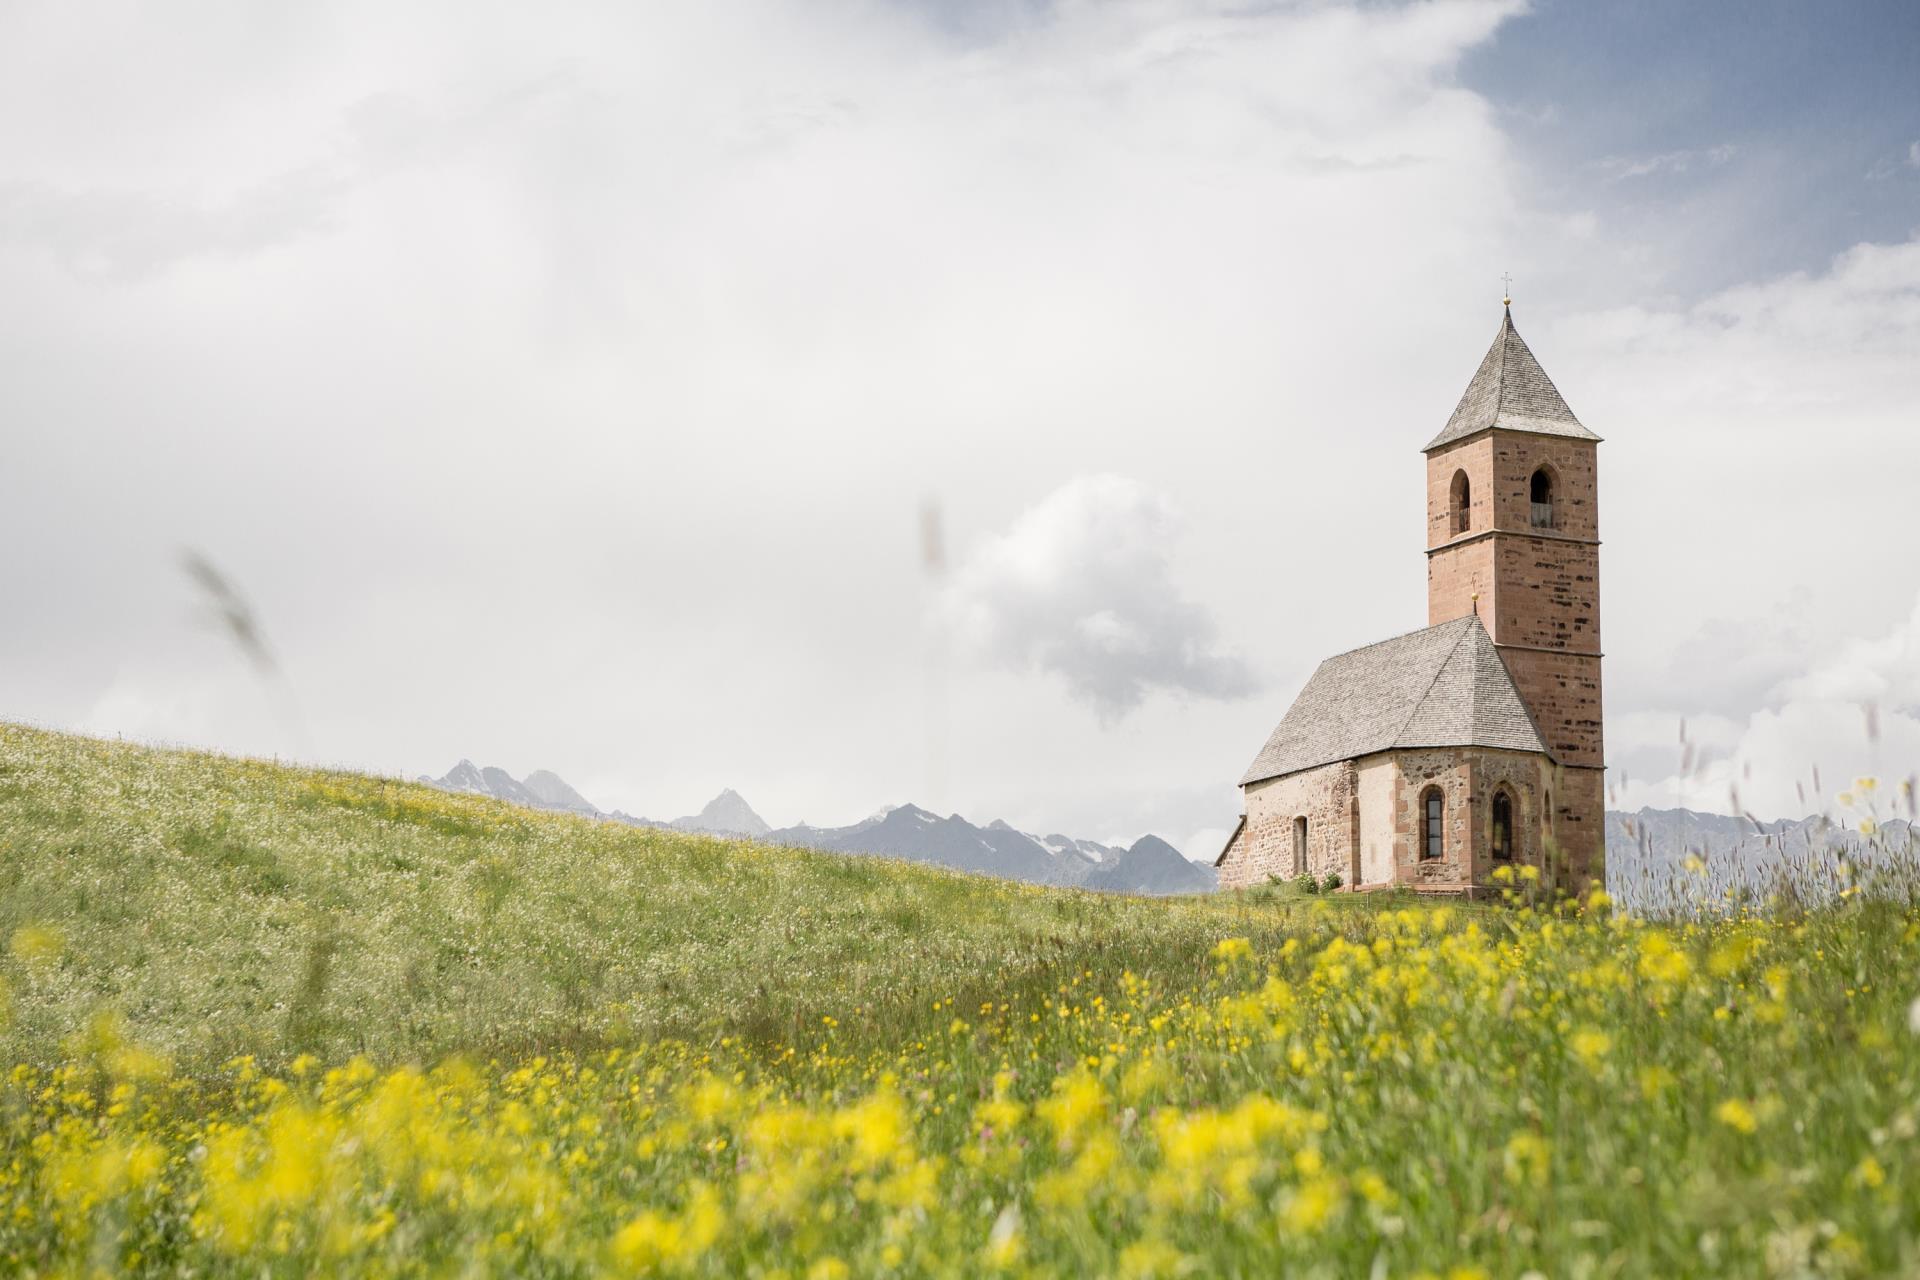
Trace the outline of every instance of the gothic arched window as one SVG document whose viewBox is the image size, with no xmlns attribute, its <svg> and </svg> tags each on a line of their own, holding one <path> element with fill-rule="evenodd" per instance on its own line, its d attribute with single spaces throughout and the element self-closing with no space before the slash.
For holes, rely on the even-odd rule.
<svg viewBox="0 0 1920 1280">
<path fill-rule="evenodd" d="M 1420 855 L 1422 859 L 1440 859 L 1444 853 L 1444 800 L 1442 791 L 1437 786 L 1428 788 L 1422 795 L 1422 822 Z"/>
<path fill-rule="evenodd" d="M 1491 832 L 1490 849 L 1492 857 L 1499 860 L 1511 860 L 1513 856 L 1513 808 L 1511 796 L 1504 790 L 1495 792 L 1491 807 Z"/>
<path fill-rule="evenodd" d="M 1470 482 L 1465 470 L 1457 470 L 1452 480 L 1450 500 L 1451 532 L 1456 534 L 1469 531 L 1471 524 L 1471 501 Z"/>
<path fill-rule="evenodd" d="M 1544 466 L 1535 470 L 1530 481 L 1531 526 L 1541 528 L 1553 528 L 1553 477 L 1550 470 Z"/>
<path fill-rule="evenodd" d="M 1308 820 L 1305 816 L 1297 816 L 1293 823 L 1293 872 L 1297 875 L 1306 872 L 1307 860 Z"/>
</svg>

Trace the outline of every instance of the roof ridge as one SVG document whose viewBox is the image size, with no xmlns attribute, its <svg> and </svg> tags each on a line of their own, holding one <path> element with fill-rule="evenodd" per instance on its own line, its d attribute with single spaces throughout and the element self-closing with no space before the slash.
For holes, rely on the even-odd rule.
<svg viewBox="0 0 1920 1280">
<path fill-rule="evenodd" d="M 1416 699 L 1412 700 L 1407 716 L 1393 733 L 1393 740 L 1396 744 L 1406 733 L 1409 726 L 1414 722 L 1438 683 L 1440 677 L 1449 665 L 1472 628 L 1463 626 L 1460 635 L 1435 667 L 1426 687 Z M 1477 619 L 1477 613 L 1468 616 Z"/>
</svg>

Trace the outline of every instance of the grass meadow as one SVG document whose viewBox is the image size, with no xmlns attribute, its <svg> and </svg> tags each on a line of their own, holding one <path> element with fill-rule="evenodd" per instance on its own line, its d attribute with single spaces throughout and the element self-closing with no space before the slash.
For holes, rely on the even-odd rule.
<svg viewBox="0 0 1920 1280">
<path fill-rule="evenodd" d="M 676 1275 L 793 1277 L 979 1275 L 1492 1277 L 1920 1274 L 1920 912 L 1910 899 L 1844 892 L 1835 903 L 1660 924 L 1613 911 L 1605 899 L 1468 908 L 1389 897 L 1266 892 L 1164 902 L 997 883 L 918 867 L 584 822 L 369 777 L 113 744 L 0 724 L 0 1111 L 0 1273 L 31 1275 Z"/>
</svg>

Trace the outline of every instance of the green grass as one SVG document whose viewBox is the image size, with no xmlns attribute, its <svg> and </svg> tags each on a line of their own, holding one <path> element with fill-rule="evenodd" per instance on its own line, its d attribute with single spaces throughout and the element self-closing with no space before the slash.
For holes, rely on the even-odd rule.
<svg viewBox="0 0 1920 1280">
<path fill-rule="evenodd" d="M 249 1053 L 272 1065 L 306 1051 L 331 1060 L 361 1052 L 383 1062 L 598 1046 L 660 1036 L 786 1039 L 827 1012 L 892 1035 L 926 1022 L 933 997 L 1046 988 L 1062 970 L 1199 972 L 1221 931 L 1277 937 L 1302 908 L 1255 899 L 1151 901 L 1016 885 L 883 860 L 784 850 L 540 813 L 397 781 L 95 740 L 0 724 L 0 939 L 26 924 L 54 925 L 66 938 L 57 966 L 14 974 L 12 1022 L 0 1036 L 0 1051 L 18 1061 L 50 1062 L 94 1009 L 118 1009 L 134 1036 L 192 1070 Z"/>
<path fill-rule="evenodd" d="M 593 824 L 397 783 L 0 727 L 0 967 L 10 1071 L 0 1085 L 0 1274 L 705 1276 L 1030 1275 L 1402 1277 L 1903 1276 L 1920 1271 L 1920 913 L 1912 901 L 1848 892 L 1832 905 L 1659 924 L 1613 914 L 1604 903 L 1465 908 L 1388 895 L 1304 895 L 1289 887 L 1182 901 L 1123 899 L 987 881 L 897 864 Z"/>
</svg>

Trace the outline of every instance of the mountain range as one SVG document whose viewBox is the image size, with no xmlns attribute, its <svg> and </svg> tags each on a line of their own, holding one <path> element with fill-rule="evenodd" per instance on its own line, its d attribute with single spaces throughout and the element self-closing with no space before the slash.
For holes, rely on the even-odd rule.
<svg viewBox="0 0 1920 1280">
<path fill-rule="evenodd" d="M 1920 852 L 1920 838 L 1906 819 L 1890 818 L 1864 830 L 1840 824 L 1825 816 L 1766 821 L 1679 809 L 1629 812 L 1611 811 L 1606 815 L 1608 892 L 1617 900 L 1636 909 L 1725 900 L 1730 895 L 1763 898 L 1785 889 L 1811 901 L 1822 901 L 1847 884 L 1890 872 L 1912 880 Z"/>
<path fill-rule="evenodd" d="M 488 796 L 532 808 L 562 811 L 632 825 L 730 837 L 851 854 L 880 855 L 1016 880 L 1110 892 L 1158 895 L 1209 892 L 1217 883 L 1213 869 L 1192 863 L 1164 840 L 1148 834 L 1124 848 L 1057 834 L 1039 836 L 1023 832 L 999 819 L 979 827 L 956 814 L 943 817 L 911 804 L 889 807 L 850 827 L 824 828 L 803 825 L 774 830 L 735 791 L 725 789 L 699 813 L 664 822 L 596 807 L 556 775 L 542 770 L 516 780 L 508 771 L 463 760 L 441 777 L 419 779 L 442 790 Z"/>
<path fill-rule="evenodd" d="M 531 807 L 644 826 L 860 855 L 881 855 L 1040 884 L 1150 895 L 1208 892 L 1217 886 L 1216 875 L 1156 836 L 1146 835 L 1126 848 L 1058 834 L 1032 835 L 998 819 L 979 827 L 957 814 L 939 815 L 911 804 L 889 807 L 852 826 L 771 828 L 733 789 L 724 790 L 698 813 L 663 822 L 597 807 L 557 775 L 543 769 L 518 780 L 505 770 L 461 761 L 444 776 L 419 780 L 447 791 L 484 795 Z M 1885 821 L 1870 838 L 1821 816 L 1768 822 L 1681 809 L 1606 813 L 1608 889 L 1623 904 L 1643 908 L 1743 893 L 1763 896 L 1785 885 L 1815 897 L 1834 891 L 1837 865 L 1844 860 L 1860 873 L 1895 865 L 1909 866 L 1920 850 L 1920 839 L 1904 820 Z"/>
</svg>

